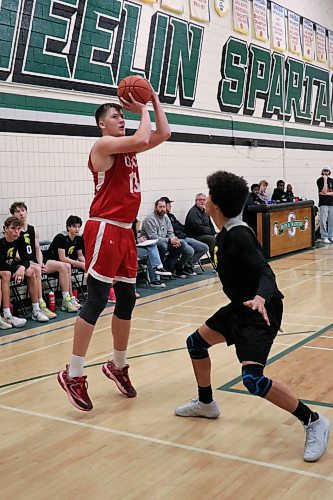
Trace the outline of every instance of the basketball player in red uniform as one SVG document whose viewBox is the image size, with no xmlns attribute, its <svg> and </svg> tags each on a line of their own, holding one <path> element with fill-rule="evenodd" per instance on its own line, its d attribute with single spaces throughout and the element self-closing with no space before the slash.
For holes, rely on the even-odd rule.
<svg viewBox="0 0 333 500">
<path fill-rule="evenodd" d="M 147 106 L 135 101 L 130 94 L 131 102 L 121 99 L 124 108 L 117 104 L 110 103 L 100 106 L 95 113 L 96 122 L 103 136 L 92 146 L 88 165 L 93 175 L 95 188 L 95 195 L 90 208 L 89 219 L 85 225 L 84 236 L 88 293 L 88 297 L 75 324 L 73 350 L 69 365 L 57 375 L 61 386 L 66 392 L 71 403 L 77 408 L 84 411 L 91 411 L 93 406 L 87 392 L 87 382 L 84 373 L 85 356 L 98 318 L 106 305 L 111 284 L 113 284 L 116 297 L 116 303 L 112 320 L 113 358 L 103 365 L 102 370 L 107 377 L 115 382 L 119 390 L 128 397 L 135 397 L 136 393 L 128 374 L 129 366 L 126 361 L 126 353 L 130 331 L 131 317 L 135 302 L 135 288 L 137 265 L 137 255 L 132 226 L 137 216 L 141 199 L 139 174 L 136 154 L 154 148 L 170 137 L 170 128 L 156 92 L 152 92 L 151 99 L 155 114 L 156 130 L 151 132 L 151 123 Z M 122 108 L 140 116 L 140 124 L 133 136 L 125 137 L 125 122 Z"/>
</svg>

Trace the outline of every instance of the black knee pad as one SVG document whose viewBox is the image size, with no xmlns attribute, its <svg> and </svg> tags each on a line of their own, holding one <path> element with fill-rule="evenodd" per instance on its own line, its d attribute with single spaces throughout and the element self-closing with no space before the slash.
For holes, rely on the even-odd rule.
<svg viewBox="0 0 333 500">
<path fill-rule="evenodd" d="M 265 397 L 268 393 L 272 385 L 272 381 L 263 375 L 263 371 L 264 367 L 258 364 L 250 364 L 242 366 L 242 376 L 243 384 L 252 395 L 256 395 L 261 397 Z"/>
<path fill-rule="evenodd" d="M 134 284 L 118 281 L 114 285 L 114 289 L 116 297 L 116 303 L 114 313 L 119 319 L 130 320 L 132 316 L 132 312 L 134 308 L 136 300 L 135 291 L 135 286 Z"/>
<path fill-rule="evenodd" d="M 204 359 L 208 357 L 208 348 L 212 346 L 205 341 L 197 330 L 193 334 L 188 337 L 186 341 L 187 348 L 191 359 Z"/>
<path fill-rule="evenodd" d="M 93 277 L 89 275 L 87 281 L 87 288 L 88 294 L 87 299 L 82 308 L 79 314 L 79 316 L 87 322 L 92 325 L 96 324 L 98 318 L 104 309 L 106 305 L 108 298 L 110 288 L 111 284 L 100 281 Z"/>
</svg>

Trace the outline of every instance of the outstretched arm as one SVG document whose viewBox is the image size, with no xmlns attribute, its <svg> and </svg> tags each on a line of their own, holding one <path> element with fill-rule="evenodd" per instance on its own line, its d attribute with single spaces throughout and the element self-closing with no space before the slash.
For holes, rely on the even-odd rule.
<svg viewBox="0 0 333 500">
<path fill-rule="evenodd" d="M 156 130 L 151 133 L 148 145 L 143 151 L 146 151 L 155 147 L 165 141 L 171 136 L 171 132 L 169 124 L 165 113 L 162 107 L 157 94 L 155 91 L 152 91 L 152 95 L 151 100 L 153 105 L 155 116 Z"/>
</svg>

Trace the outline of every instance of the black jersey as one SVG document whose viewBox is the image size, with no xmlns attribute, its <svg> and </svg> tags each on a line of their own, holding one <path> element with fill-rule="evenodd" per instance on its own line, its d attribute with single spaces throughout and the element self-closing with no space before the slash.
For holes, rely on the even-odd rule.
<svg viewBox="0 0 333 500">
<path fill-rule="evenodd" d="M 84 245 L 82 236 L 75 236 L 73 240 L 67 235 L 59 233 L 54 238 L 49 248 L 47 255 L 47 260 L 55 260 L 59 261 L 60 260 L 59 256 L 58 249 L 65 249 L 65 256 L 73 260 L 78 260 L 78 251 L 81 250 L 84 252 Z"/>
<path fill-rule="evenodd" d="M 24 244 L 22 239 L 18 238 L 18 239 L 12 242 L 8 242 L 5 237 L 0 239 L 0 270 L 7 271 L 16 272 L 17 268 L 22 265 L 27 269 L 30 265 L 29 258 L 26 252 L 26 248 Z M 16 259 L 16 257 L 17 253 L 20 259 L 20 263 Z"/>
<path fill-rule="evenodd" d="M 284 297 L 279 290 L 276 283 L 274 274 L 263 254 L 262 249 L 254 233 L 242 220 L 236 219 L 229 219 L 227 224 L 217 236 L 216 241 L 217 246 L 216 259 L 217 271 L 225 293 L 232 302 L 241 303 L 245 301 L 253 299 L 258 294 L 268 302 L 272 299 L 280 299 Z"/>
<path fill-rule="evenodd" d="M 32 225 L 28 225 L 26 231 L 21 230 L 21 232 L 19 238 L 20 240 L 21 238 L 26 248 L 26 252 L 30 261 L 37 263 L 37 259 L 35 241 L 35 229 Z"/>
</svg>

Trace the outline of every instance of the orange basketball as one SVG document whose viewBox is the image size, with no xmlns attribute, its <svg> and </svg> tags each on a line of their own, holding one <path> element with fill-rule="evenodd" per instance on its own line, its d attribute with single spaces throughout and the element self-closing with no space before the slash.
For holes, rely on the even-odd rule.
<svg viewBox="0 0 333 500">
<path fill-rule="evenodd" d="M 128 94 L 131 93 L 132 97 L 137 101 L 143 104 L 147 103 L 151 97 L 151 88 L 149 82 L 141 76 L 135 75 L 126 77 L 120 82 L 117 91 L 117 96 L 123 98 L 128 101 L 130 100 Z"/>
</svg>

